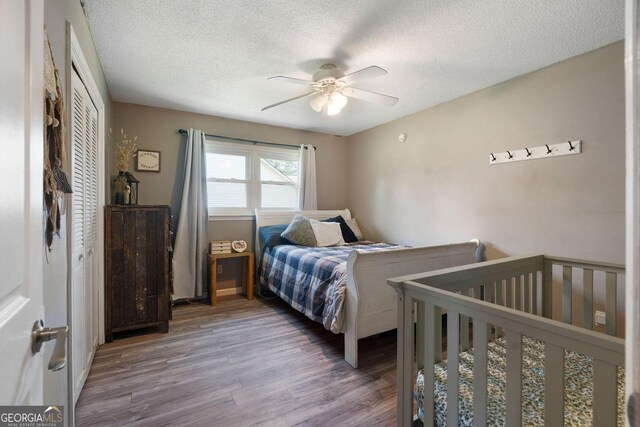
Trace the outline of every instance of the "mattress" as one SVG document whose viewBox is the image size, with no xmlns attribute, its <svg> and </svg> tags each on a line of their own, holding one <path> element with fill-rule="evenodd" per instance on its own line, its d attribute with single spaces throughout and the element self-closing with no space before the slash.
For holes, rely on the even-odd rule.
<svg viewBox="0 0 640 427">
<path fill-rule="evenodd" d="M 565 350 L 565 426 L 585 426 L 592 425 L 592 401 L 593 381 L 592 358 Z M 522 389 L 522 426 L 537 426 L 544 425 L 544 343 L 527 337 L 523 337 L 522 362 L 523 366 Z M 505 426 L 506 342 L 504 336 L 488 344 L 488 373 L 487 384 L 488 390 L 487 425 Z M 459 354 L 459 426 L 473 426 L 473 350 Z M 447 402 L 446 398 L 447 382 L 447 369 L 446 360 L 435 365 L 434 410 L 434 426 L 446 426 Z M 624 368 L 618 368 L 617 384 L 618 388 L 618 426 L 624 426 Z M 417 378 L 415 394 L 418 405 L 418 415 L 423 420 L 424 380 L 423 371 L 419 370 Z"/>
<path fill-rule="evenodd" d="M 346 264 L 349 253 L 353 251 L 366 252 L 377 252 L 403 248 L 397 245 L 362 241 L 342 246 L 328 247 L 312 247 L 292 245 L 280 245 L 266 249 L 263 255 L 259 275 L 260 284 L 267 287 L 294 308 L 316 322 L 322 323 L 325 328 L 335 333 L 344 332 L 344 303 L 347 280 Z"/>
</svg>

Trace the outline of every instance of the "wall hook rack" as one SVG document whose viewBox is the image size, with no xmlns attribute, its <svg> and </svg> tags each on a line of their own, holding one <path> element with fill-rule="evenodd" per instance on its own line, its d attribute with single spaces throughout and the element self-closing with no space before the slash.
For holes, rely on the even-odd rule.
<svg viewBox="0 0 640 427">
<path fill-rule="evenodd" d="M 495 164 L 526 160 L 554 157 L 568 155 L 581 154 L 581 140 L 576 140 L 574 141 L 569 141 L 558 144 L 546 144 L 542 146 L 534 147 L 528 147 L 517 150 L 510 150 L 499 153 L 490 153 L 489 164 Z"/>
</svg>

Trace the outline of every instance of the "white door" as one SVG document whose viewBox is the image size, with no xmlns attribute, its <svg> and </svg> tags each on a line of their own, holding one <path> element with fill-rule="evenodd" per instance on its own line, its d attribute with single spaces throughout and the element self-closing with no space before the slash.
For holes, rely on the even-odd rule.
<svg viewBox="0 0 640 427">
<path fill-rule="evenodd" d="M 72 158 L 72 175 L 73 189 L 71 227 L 71 272 L 72 276 L 71 295 L 71 329 L 73 404 L 77 401 L 89 371 L 98 340 L 98 296 L 95 290 L 97 279 L 97 241 L 98 173 L 97 168 L 98 146 L 98 113 L 82 81 L 74 71 L 71 75 L 72 99 L 70 119 Z"/>
<path fill-rule="evenodd" d="M 34 322 L 44 317 L 43 294 L 43 148 L 43 6 L 42 0 L 0 0 L 0 51 L 2 55 L 0 70 L 0 146 L 2 150 L 2 165 L 0 169 L 0 344 L 0 404 L 43 404 L 43 353 L 33 355 L 31 351 L 31 333 Z"/>
<path fill-rule="evenodd" d="M 640 72 L 639 62 L 640 58 L 640 24 L 638 0 L 626 0 L 625 52 L 626 76 L 626 210 L 626 326 L 626 353 L 625 368 L 626 372 L 627 426 L 640 427 L 640 117 L 640 80 L 638 76 Z"/>
</svg>

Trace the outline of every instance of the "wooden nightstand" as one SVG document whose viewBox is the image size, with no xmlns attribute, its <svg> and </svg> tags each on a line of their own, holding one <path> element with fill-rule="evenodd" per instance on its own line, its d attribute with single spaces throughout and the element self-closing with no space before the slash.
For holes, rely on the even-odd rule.
<svg viewBox="0 0 640 427">
<path fill-rule="evenodd" d="M 242 258 L 242 286 L 247 299 L 252 300 L 254 297 L 254 254 L 251 252 L 243 252 L 239 253 L 227 253 L 209 254 L 209 272 L 210 282 L 209 293 L 210 305 L 216 305 L 217 277 L 217 260 L 221 259 L 236 258 Z"/>
</svg>

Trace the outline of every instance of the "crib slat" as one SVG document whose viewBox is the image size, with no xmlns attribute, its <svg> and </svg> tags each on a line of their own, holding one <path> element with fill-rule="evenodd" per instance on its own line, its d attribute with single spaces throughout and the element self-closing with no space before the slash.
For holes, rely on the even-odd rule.
<svg viewBox="0 0 640 427">
<path fill-rule="evenodd" d="M 433 424 L 434 414 L 434 384 L 435 378 L 434 373 L 435 357 L 437 349 L 433 346 L 436 339 L 436 335 L 440 336 L 443 331 L 436 329 L 435 323 L 435 309 L 433 304 L 425 303 L 424 311 L 425 337 L 423 344 L 424 360 L 424 397 L 423 404 L 425 425 L 429 425 Z"/>
<path fill-rule="evenodd" d="M 481 286 L 477 286 L 471 289 L 472 293 L 472 296 L 476 299 L 482 299 L 483 290 L 483 285 L 479 285 Z"/>
<path fill-rule="evenodd" d="M 425 364 L 424 344 L 425 330 L 427 323 L 420 321 L 424 318 L 425 302 L 420 300 L 416 300 L 416 317 L 415 315 L 416 322 L 415 326 L 416 332 L 416 369 L 418 370 L 422 368 Z"/>
<path fill-rule="evenodd" d="M 469 334 L 469 318 L 466 316 L 461 316 L 461 322 L 460 341 L 461 339 L 460 347 L 461 351 L 465 351 L 469 350 L 470 345 Z"/>
<path fill-rule="evenodd" d="M 484 290 L 483 297 L 484 301 L 490 302 L 494 303 L 495 287 L 495 283 L 491 283 L 489 284 L 484 286 Z M 491 334 L 493 328 L 490 324 L 489 327 L 489 334 Z"/>
<path fill-rule="evenodd" d="M 434 318 L 435 332 L 434 345 L 435 353 L 434 357 L 435 363 L 441 362 L 443 357 L 442 338 L 442 312 L 441 308 L 436 306 L 434 309 Z"/>
<path fill-rule="evenodd" d="M 514 307 L 517 310 L 523 310 L 522 303 L 522 292 L 523 294 L 522 285 L 522 275 L 519 275 L 514 277 L 515 296 L 515 300 Z"/>
<path fill-rule="evenodd" d="M 617 417 L 617 369 L 615 365 L 606 363 L 594 358 L 593 363 L 593 375 L 594 379 L 593 390 L 593 426 L 612 426 L 616 425 Z"/>
<path fill-rule="evenodd" d="M 503 281 L 497 281 L 495 284 L 496 288 L 495 293 L 495 303 L 500 306 L 504 306 L 504 290 Z M 496 338 L 499 337 L 503 336 L 504 332 L 504 330 L 496 325 L 495 326 L 496 334 Z"/>
<path fill-rule="evenodd" d="M 447 313 L 447 425 L 450 427 L 458 427 L 458 402 L 459 368 L 459 314 L 449 310 Z"/>
<path fill-rule="evenodd" d="M 473 366 L 473 424 L 476 426 L 486 426 L 487 422 L 487 366 L 488 332 L 489 328 L 487 324 L 474 319 L 473 324 L 473 355 L 474 359 Z"/>
<path fill-rule="evenodd" d="M 606 297 L 605 301 L 606 323 L 606 333 L 609 335 L 616 336 L 616 330 L 617 310 L 616 306 L 617 294 L 617 277 L 616 273 L 608 272 L 606 274 Z"/>
<path fill-rule="evenodd" d="M 506 302 L 505 306 L 510 308 L 514 308 L 513 301 L 513 278 L 509 278 L 505 280 L 506 290 Z"/>
<path fill-rule="evenodd" d="M 593 269 L 584 269 L 583 272 L 583 327 L 593 331 Z"/>
<path fill-rule="evenodd" d="M 538 315 L 538 283 L 537 285 L 538 279 L 538 272 L 534 271 L 531 276 L 531 313 Z"/>
<path fill-rule="evenodd" d="M 495 283 L 491 283 L 486 285 L 485 285 L 483 289 L 482 299 L 485 301 L 490 302 L 494 302 L 493 297 L 494 299 L 495 289 Z"/>
<path fill-rule="evenodd" d="M 506 334 L 506 426 L 520 426 L 522 418 L 522 335 L 507 329 Z"/>
<path fill-rule="evenodd" d="M 563 315 L 563 322 L 568 324 L 572 324 L 572 267 L 568 266 L 563 266 L 563 295 L 562 299 Z"/>
<path fill-rule="evenodd" d="M 514 293 L 515 301 L 514 308 L 521 311 L 524 311 L 523 300 L 524 295 L 523 282 L 522 274 L 521 274 L 514 277 Z"/>
<path fill-rule="evenodd" d="M 469 348 L 469 320 L 470 320 L 468 316 L 461 315 L 460 321 L 461 325 L 460 337 L 461 347 L 460 346 L 461 351 L 467 351 Z M 467 290 L 462 292 L 462 294 L 467 296 L 471 296 L 471 290 Z"/>
<path fill-rule="evenodd" d="M 545 259 L 544 265 L 542 287 L 542 295 L 543 317 L 550 319 L 554 318 L 553 317 L 553 304 L 552 289 L 553 291 L 552 282 L 553 266 L 551 262 Z"/>
<path fill-rule="evenodd" d="M 549 343 L 545 343 L 544 376 L 544 418 L 545 426 L 552 427 L 564 425 L 564 349 L 558 346 Z"/>
<path fill-rule="evenodd" d="M 531 287 L 529 283 L 530 281 L 530 273 L 525 273 L 522 277 L 522 293 L 524 297 L 523 305 L 522 310 L 528 313 L 531 313 Z"/>
</svg>

